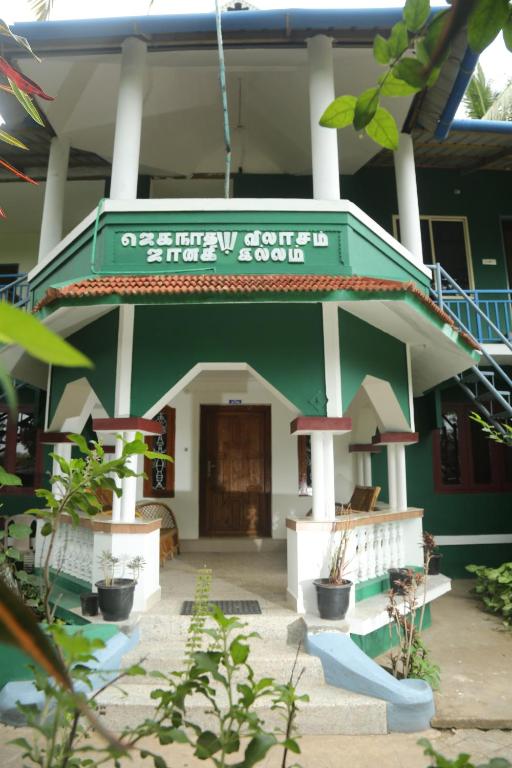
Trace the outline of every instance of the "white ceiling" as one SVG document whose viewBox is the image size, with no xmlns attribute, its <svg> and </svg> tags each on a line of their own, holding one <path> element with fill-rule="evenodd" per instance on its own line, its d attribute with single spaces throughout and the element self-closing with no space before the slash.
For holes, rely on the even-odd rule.
<svg viewBox="0 0 512 768">
<path fill-rule="evenodd" d="M 227 75 L 233 150 L 233 171 L 242 166 L 244 173 L 276 173 L 307 174 L 311 173 L 307 56 L 306 49 L 283 49 L 226 50 Z M 221 173 L 224 169 L 223 125 L 219 91 L 216 50 L 149 53 L 145 86 L 144 114 L 140 163 L 159 175 Z M 74 147 L 93 152 L 109 160 L 112 156 L 116 103 L 120 66 L 120 54 L 49 58 L 41 63 L 23 60 L 21 68 L 55 97 L 55 101 L 41 103 L 58 135 L 68 135 Z M 374 84 L 380 70 L 368 48 L 341 48 L 334 51 L 336 94 L 357 93 Z M 341 172 L 352 175 L 378 151 L 378 147 L 364 135 L 358 135 L 350 128 L 339 133 Z M 387 104 L 401 124 L 408 110 L 411 99 L 394 99 Z"/>
</svg>

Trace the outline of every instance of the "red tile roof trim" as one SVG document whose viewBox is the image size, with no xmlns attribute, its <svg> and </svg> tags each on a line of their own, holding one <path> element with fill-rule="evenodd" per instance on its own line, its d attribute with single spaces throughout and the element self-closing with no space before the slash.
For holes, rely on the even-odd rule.
<svg viewBox="0 0 512 768">
<path fill-rule="evenodd" d="M 213 294 L 229 295 L 263 293 L 324 293 L 346 291 L 377 293 L 386 292 L 405 292 L 413 295 L 445 322 L 457 330 L 468 344 L 476 349 L 481 349 L 472 339 L 458 329 L 453 320 L 412 282 L 407 282 L 369 277 L 325 275 L 280 275 L 270 274 L 258 275 L 183 274 L 179 275 L 132 275 L 106 276 L 84 279 L 59 288 L 50 288 L 35 308 L 34 312 L 58 300 L 103 297 L 113 295 L 126 296 Z"/>
</svg>

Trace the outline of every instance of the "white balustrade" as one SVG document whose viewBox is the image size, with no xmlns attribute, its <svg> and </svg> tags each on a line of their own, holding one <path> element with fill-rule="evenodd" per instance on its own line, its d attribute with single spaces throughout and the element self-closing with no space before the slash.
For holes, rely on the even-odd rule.
<svg viewBox="0 0 512 768">
<path fill-rule="evenodd" d="M 356 539 L 356 561 L 351 569 L 359 582 L 385 575 L 389 568 L 406 566 L 403 529 L 400 522 L 384 522 L 386 523 L 355 527 L 354 532 Z"/>
<path fill-rule="evenodd" d="M 53 547 L 50 566 L 64 575 L 68 575 L 92 583 L 93 561 L 93 531 L 89 528 L 67 524 L 60 524 Z M 38 542 L 38 551 L 37 564 L 41 566 L 45 560 L 49 539 L 45 537 L 39 537 Z"/>
</svg>

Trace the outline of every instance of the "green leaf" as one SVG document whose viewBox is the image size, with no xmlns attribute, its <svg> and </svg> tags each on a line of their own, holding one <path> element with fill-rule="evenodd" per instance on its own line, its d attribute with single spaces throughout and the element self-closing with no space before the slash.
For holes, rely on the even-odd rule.
<svg viewBox="0 0 512 768">
<path fill-rule="evenodd" d="M 19 345 L 25 349 L 30 355 L 44 362 L 69 367 L 92 367 L 92 362 L 84 355 L 43 325 L 32 315 L 5 302 L 0 302 L 0 341 Z"/>
<path fill-rule="evenodd" d="M 407 57 L 401 60 L 392 70 L 393 74 L 397 79 L 402 80 L 409 84 L 411 86 L 420 90 L 424 88 L 427 84 L 428 77 L 427 77 L 424 65 L 416 59 Z"/>
<path fill-rule="evenodd" d="M 478 0 L 469 17 L 468 24 L 468 42 L 470 47 L 475 53 L 479 53 L 489 46 L 491 42 L 495 39 L 502 28 L 506 25 L 509 18 L 510 9 L 508 0 Z"/>
<path fill-rule="evenodd" d="M 42 631 L 33 613 L 18 596 L 14 594 L 4 581 L 0 579 L 0 634 L 2 641 L 21 649 L 46 671 L 48 675 L 52 676 L 68 691 L 72 691 L 72 685 L 67 670 L 49 639 Z"/>
<path fill-rule="evenodd" d="M 250 768 L 263 760 L 270 748 L 272 748 L 277 742 L 276 737 L 271 734 L 263 733 L 257 735 L 251 739 L 245 751 L 244 760 L 233 767 L 236 768 Z"/>
<path fill-rule="evenodd" d="M 129 676 L 141 676 L 146 675 L 146 671 L 140 664 L 135 664 L 123 670 L 123 674 Z"/>
<path fill-rule="evenodd" d="M 9 536 L 15 539 L 20 539 L 28 537 L 31 535 L 31 527 L 23 524 L 11 523 L 8 530 Z"/>
<path fill-rule="evenodd" d="M 39 113 L 34 103 L 29 95 L 21 90 L 14 81 L 8 78 L 9 83 L 13 93 L 25 110 L 32 118 L 35 122 L 44 127 L 44 122 Z"/>
<path fill-rule="evenodd" d="M 377 34 L 374 39 L 373 44 L 373 52 L 374 58 L 379 64 L 386 65 L 390 61 L 391 57 L 389 49 L 388 42 L 384 37 L 379 34 Z"/>
<path fill-rule="evenodd" d="M 508 50 L 512 52 L 512 11 L 511 9 L 508 19 L 503 27 L 503 36 L 505 44 Z"/>
<path fill-rule="evenodd" d="M 203 731 L 197 740 L 196 747 L 194 754 L 200 759 L 208 759 L 222 748 L 222 744 L 216 734 L 210 731 Z"/>
<path fill-rule="evenodd" d="M 420 31 L 425 24 L 429 16 L 430 10 L 430 0 L 406 0 L 403 12 L 403 17 L 408 30 L 414 33 Z"/>
<path fill-rule="evenodd" d="M 0 385 L 3 391 L 11 414 L 16 415 L 17 403 L 17 398 L 16 393 L 11 378 L 0 364 Z"/>
<path fill-rule="evenodd" d="M 292 752 L 296 754 L 300 754 L 301 752 L 298 742 L 294 739 L 288 738 L 283 742 L 282 746 Z"/>
<path fill-rule="evenodd" d="M 242 643 L 235 639 L 230 646 L 230 651 L 233 662 L 237 665 L 245 663 L 248 657 L 250 649 L 248 645 Z"/>
<path fill-rule="evenodd" d="M 398 149 L 399 137 L 398 127 L 394 118 L 388 110 L 383 107 L 379 107 L 373 119 L 366 127 L 367 135 L 383 147 L 389 149 L 394 150 Z"/>
<path fill-rule="evenodd" d="M 355 109 L 354 120 L 354 126 L 355 130 L 361 130 L 369 124 L 373 118 L 377 110 L 379 103 L 379 92 L 377 88 L 373 87 L 365 91 L 358 97 Z"/>
<path fill-rule="evenodd" d="M 6 550 L 6 555 L 12 560 L 21 561 L 22 557 L 22 556 L 19 550 L 13 547 L 8 547 Z"/>
<path fill-rule="evenodd" d="M 351 95 L 344 95 L 335 99 L 326 109 L 320 119 L 320 124 L 324 127 L 340 129 L 353 123 L 357 98 Z"/>
<path fill-rule="evenodd" d="M 47 536 L 51 534 L 53 530 L 53 525 L 49 522 L 45 522 L 41 529 L 41 535 L 43 536 Z"/>
<path fill-rule="evenodd" d="M 188 737 L 185 732 L 176 728 L 166 727 L 159 727 L 157 733 L 158 738 L 161 745 L 166 745 L 172 743 L 189 743 Z"/>
<path fill-rule="evenodd" d="M 409 46 L 409 39 L 406 25 L 402 22 L 399 22 L 393 26 L 388 42 L 388 47 L 391 59 L 396 59 L 404 53 Z"/>
<path fill-rule="evenodd" d="M 8 472 L 0 465 L 0 486 L 22 486 L 22 480 L 17 476 Z"/>
<path fill-rule="evenodd" d="M 83 435 L 75 434 L 66 435 L 70 441 L 78 446 L 82 454 L 90 455 L 91 452 L 87 443 L 87 441 Z"/>
<path fill-rule="evenodd" d="M 382 83 L 381 88 L 381 95 L 383 96 L 398 97 L 410 95 L 416 93 L 421 89 L 416 86 L 413 86 L 403 80 L 397 78 L 393 73 L 393 71 L 384 74 L 379 81 Z"/>
<path fill-rule="evenodd" d="M 21 141 L 7 132 L 0 129 L 0 141 L 11 145 L 21 149 L 28 150 L 28 147 Z"/>
</svg>

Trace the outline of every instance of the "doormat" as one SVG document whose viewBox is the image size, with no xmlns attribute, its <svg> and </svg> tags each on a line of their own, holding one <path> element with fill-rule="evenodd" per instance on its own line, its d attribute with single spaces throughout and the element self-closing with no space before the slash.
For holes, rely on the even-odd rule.
<svg viewBox="0 0 512 768">
<path fill-rule="evenodd" d="M 237 615 L 260 614 L 262 613 L 258 600 L 212 600 L 208 602 L 211 607 L 216 606 L 220 608 L 225 615 Z M 192 615 L 194 608 L 194 601 L 184 601 L 181 610 L 181 615 Z"/>
</svg>

